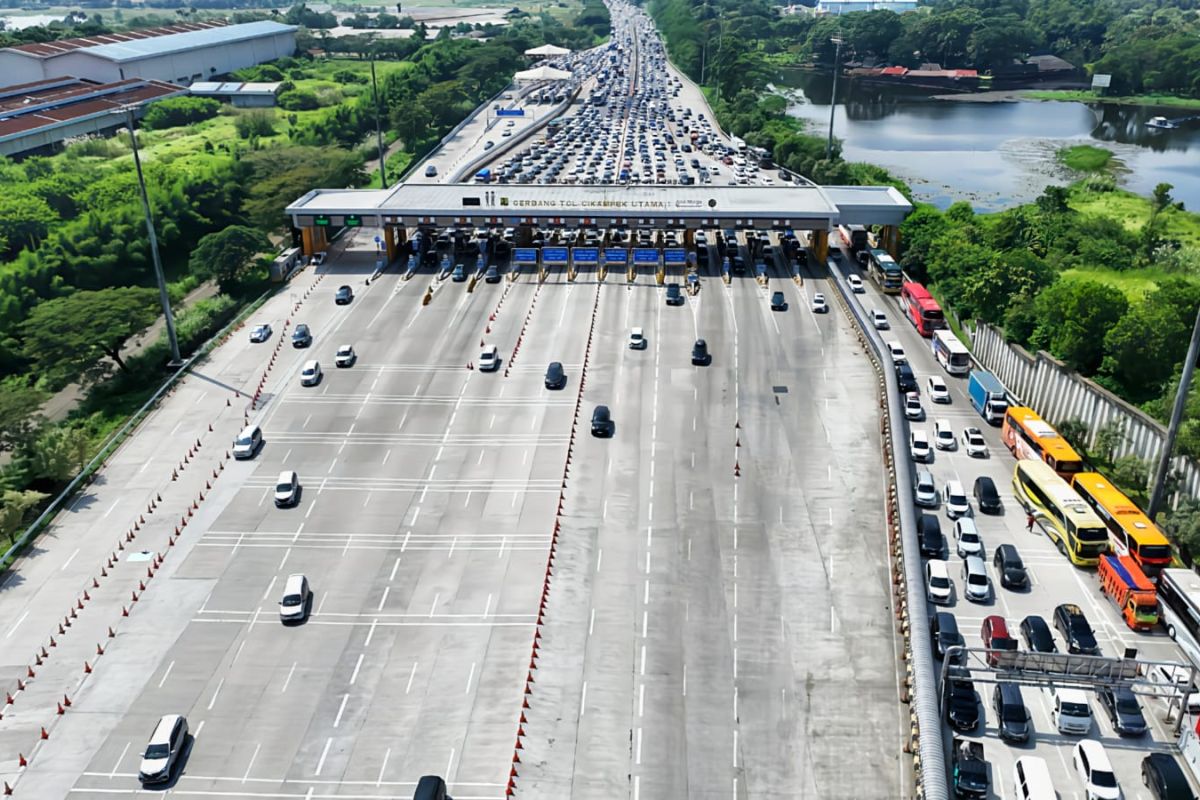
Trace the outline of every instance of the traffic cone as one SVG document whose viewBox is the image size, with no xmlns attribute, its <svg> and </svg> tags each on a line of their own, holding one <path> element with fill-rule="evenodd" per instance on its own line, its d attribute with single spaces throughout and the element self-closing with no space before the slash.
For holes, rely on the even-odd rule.
<svg viewBox="0 0 1200 800">
<path fill-rule="evenodd" d="M 85 660 L 84 669 L 84 674 L 91 674 L 93 670 L 89 663 Z"/>
<path fill-rule="evenodd" d="M 45 727 L 42 727 L 40 733 L 40 738 L 43 740 L 49 740 L 49 734 Z"/>
<path fill-rule="evenodd" d="M 23 755 L 19 753 L 18 763 L 20 767 L 26 767 L 28 764 L 27 759 Z"/>
<path fill-rule="evenodd" d="M 68 696 L 64 693 L 62 704 L 67 707 L 71 707 L 72 703 Z"/>
<path fill-rule="evenodd" d="M 65 709 L 60 701 L 57 705 L 57 715 L 61 715 L 65 714 Z"/>
</svg>

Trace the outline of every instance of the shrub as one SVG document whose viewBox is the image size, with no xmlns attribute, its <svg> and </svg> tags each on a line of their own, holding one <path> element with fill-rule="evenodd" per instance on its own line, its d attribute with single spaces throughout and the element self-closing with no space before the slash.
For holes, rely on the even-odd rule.
<svg viewBox="0 0 1200 800">
<path fill-rule="evenodd" d="M 181 353 L 190 353 L 233 317 L 237 309 L 237 302 L 231 297 L 222 294 L 199 301 L 181 313 L 176 320 L 176 331 Z"/>
<path fill-rule="evenodd" d="M 152 104 L 142 119 L 142 126 L 151 129 L 161 129 L 194 124 L 214 117 L 219 113 L 221 105 L 218 101 L 210 98 L 190 97 L 175 97 L 158 101 Z"/>
<path fill-rule="evenodd" d="M 263 109 L 256 109 L 240 113 L 235 120 L 235 128 L 240 138 L 247 139 L 256 136 L 262 137 L 274 135 L 275 131 L 274 123 L 275 117 L 273 110 Z"/>
<path fill-rule="evenodd" d="M 291 111 L 314 110 L 320 107 L 320 103 L 316 94 L 310 91 L 304 90 L 293 90 L 281 94 L 278 99 L 278 105 L 285 110 Z"/>
</svg>

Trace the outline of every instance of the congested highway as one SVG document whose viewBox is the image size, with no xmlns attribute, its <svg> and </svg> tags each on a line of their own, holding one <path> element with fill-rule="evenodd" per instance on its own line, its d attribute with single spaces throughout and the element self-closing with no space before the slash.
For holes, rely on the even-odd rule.
<svg viewBox="0 0 1200 800">
<path fill-rule="evenodd" d="M 925 563 L 945 563 L 950 586 L 948 602 L 932 605 L 931 631 L 947 627 L 944 618 L 949 616 L 966 648 L 984 648 L 981 630 L 988 615 L 1000 615 L 1022 650 L 1051 646 L 1064 653 L 1069 646 L 1053 617 L 1058 605 L 1079 605 L 1093 630 L 1102 655 L 1120 658 L 1131 647 L 1143 661 L 1188 662 L 1162 628 L 1137 633 L 1124 624 L 1118 608 L 1100 591 L 1095 571 L 1074 567 L 1037 524 L 1030 530 L 1025 512 L 1015 498 L 1012 480 L 1015 460 L 1001 440 L 999 427 L 989 426 L 971 405 L 967 392 L 967 377 L 950 375 L 935 358 L 928 339 L 921 337 L 894 296 L 886 296 L 856 261 L 840 234 L 830 236 L 838 269 L 859 277 L 863 292 L 852 295 L 869 317 L 877 309 L 887 321 L 876 325 L 883 340 L 896 343 L 916 375 L 921 405 L 909 413 L 909 429 L 923 433 L 931 445 L 932 459 L 916 464 L 918 477 L 927 472 L 934 496 L 916 498 L 922 515 L 940 520 L 941 546 L 937 554 L 922 547 Z M 1149 752 L 1171 753 L 1176 738 L 1174 721 L 1166 720 L 1167 700 L 1142 696 L 1135 700 L 1148 727 L 1144 734 L 1118 733 L 1097 694 L 1087 693 L 1093 721 L 1086 736 L 1059 732 L 1054 714 L 1054 697 L 1049 690 L 1027 685 L 1016 690 L 1029 716 L 1028 742 L 1011 741 L 1016 734 L 1000 724 L 995 682 L 977 680 L 970 690 L 978 696 L 973 712 L 967 711 L 957 732 L 946 726 L 947 749 L 953 735 L 984 743 L 984 758 L 991 764 L 991 795 L 1010 798 L 1015 794 L 1014 766 L 1018 758 L 1043 760 L 1059 797 L 1087 797 L 1075 760 L 1075 745 L 1087 738 L 1103 745 L 1125 798 L 1148 798 L 1157 796 L 1143 785 L 1141 763 Z M 1015 549 L 1028 577 L 1029 587 L 1003 585 L 1001 563 L 995 553 L 1006 545 Z M 978 598 L 969 597 L 965 577 L 967 557 L 981 551 L 988 589 Z M 978 478 L 990 478 L 998 491 L 1002 507 L 998 513 L 982 510 L 974 490 Z M 950 512 L 945 495 L 949 483 L 960 485 L 970 507 L 963 526 Z M 934 444 L 939 421 L 953 433 L 945 447 Z M 982 434 L 985 447 L 968 446 L 963 435 L 972 428 Z M 977 530 L 979 539 L 958 534 Z M 978 724 L 969 722 L 970 713 L 977 713 Z"/>
</svg>

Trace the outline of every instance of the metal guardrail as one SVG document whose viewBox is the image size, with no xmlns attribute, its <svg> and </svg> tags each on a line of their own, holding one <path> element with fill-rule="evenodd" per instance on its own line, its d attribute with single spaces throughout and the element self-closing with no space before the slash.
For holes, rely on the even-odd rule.
<svg viewBox="0 0 1200 800">
<path fill-rule="evenodd" d="M 278 291 L 278 287 L 268 290 L 238 313 L 233 319 L 207 340 L 172 374 L 167 378 L 153 395 L 137 411 L 133 413 L 124 425 L 107 439 L 96 454 L 28 527 L 0 557 L 0 573 L 9 567 L 2 566 L 30 542 L 62 507 L 65 501 L 71 497 L 84 481 L 91 477 L 111 454 L 123 441 L 127 433 L 144 419 L 165 393 L 199 360 L 205 357 L 221 340 L 261 306 L 271 295 Z"/>
<path fill-rule="evenodd" d="M 903 592 L 907 615 L 908 663 L 912 669 L 912 693 L 910 707 L 916 729 L 916 748 L 914 766 L 918 773 L 918 795 L 931 800 L 949 800 L 938 691 L 938 673 L 932 654 L 932 642 L 928 626 L 928 605 L 923 589 L 922 567 L 916 528 L 916 515 L 912 490 L 913 483 L 912 464 L 907 455 L 906 433 L 908 426 L 901 407 L 897 380 L 881 338 L 854 297 L 840 266 L 827 259 L 831 280 L 880 365 L 886 393 L 887 431 L 891 444 L 904 576 Z"/>
</svg>

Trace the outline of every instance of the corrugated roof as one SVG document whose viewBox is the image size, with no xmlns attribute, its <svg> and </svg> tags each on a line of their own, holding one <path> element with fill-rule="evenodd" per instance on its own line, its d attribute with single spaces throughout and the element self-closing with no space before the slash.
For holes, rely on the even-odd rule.
<svg viewBox="0 0 1200 800">
<path fill-rule="evenodd" d="M 4 49 L 38 57 L 49 57 L 72 51 L 105 45 L 165 36 L 227 26 L 226 22 L 219 20 L 196 22 L 185 22 L 164 26 L 83 37 L 64 39 L 50 42 L 19 45 Z"/>
<path fill-rule="evenodd" d="M 108 114 L 123 107 L 186 92 L 183 87 L 160 81 L 132 79 L 110 84 L 79 86 L 73 93 L 29 95 L 30 102 L 18 104 L 11 99 L 0 107 L 0 142 L 34 130 L 58 127 L 64 124 L 92 117 Z"/>
<path fill-rule="evenodd" d="M 190 85 L 190 90 L 193 95 L 218 95 L 225 96 L 238 94 L 243 95 L 274 95 L 282 84 L 277 82 L 197 82 Z"/>
<path fill-rule="evenodd" d="M 297 27 L 267 20 L 195 31 L 153 38 L 110 44 L 89 48 L 87 52 L 98 57 L 117 62 L 124 62 L 201 48 L 294 32 Z"/>
</svg>

